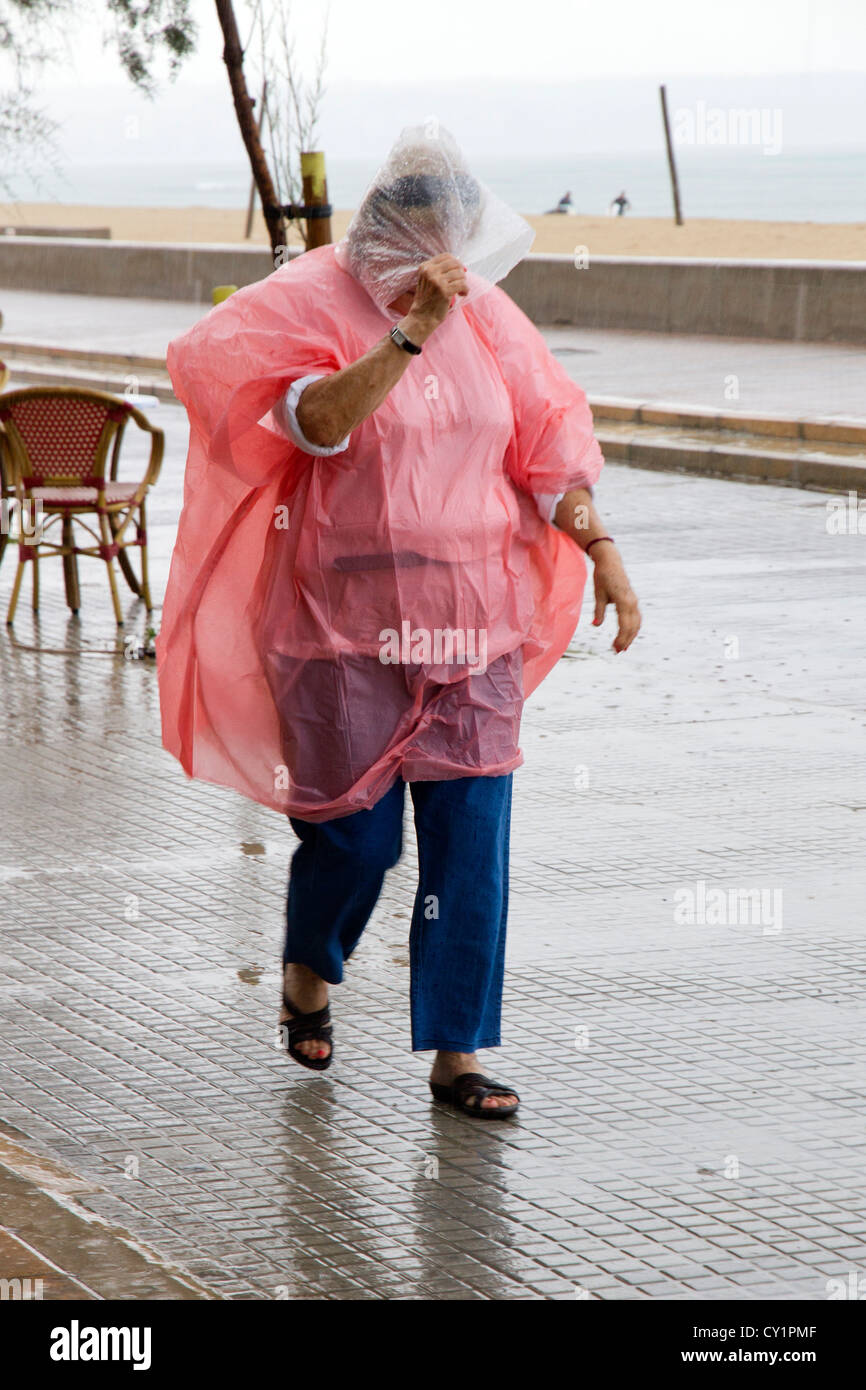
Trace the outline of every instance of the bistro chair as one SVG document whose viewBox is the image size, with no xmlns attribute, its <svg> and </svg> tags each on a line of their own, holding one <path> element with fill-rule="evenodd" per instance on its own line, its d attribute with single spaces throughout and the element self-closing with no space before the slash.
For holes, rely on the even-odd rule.
<svg viewBox="0 0 866 1390">
<path fill-rule="evenodd" d="M 2 562 L 8 539 L 11 511 L 10 505 L 14 495 L 10 482 L 7 478 L 2 445 L 0 443 L 0 565 Z M 5 363 L 0 362 L 0 392 L 4 389 L 9 377 L 9 370 Z"/>
<path fill-rule="evenodd" d="M 32 607 L 39 611 L 39 558 L 62 556 L 67 604 L 77 614 L 80 604 L 77 562 L 78 555 L 98 557 L 105 562 L 117 625 L 124 625 L 113 564 L 116 557 L 130 589 L 144 601 L 148 613 L 152 607 L 148 578 L 145 500 L 149 488 L 157 481 L 164 449 L 164 436 L 129 401 L 102 391 L 62 386 L 36 386 L 0 395 L 0 452 L 9 489 L 13 488 L 18 506 L 18 564 L 6 624 L 13 624 L 26 564 L 32 564 Z M 143 478 L 135 483 L 116 479 L 125 430 L 130 420 L 151 436 L 149 461 Z M 133 547 L 140 548 L 140 577 L 136 575 L 126 551 Z"/>
</svg>

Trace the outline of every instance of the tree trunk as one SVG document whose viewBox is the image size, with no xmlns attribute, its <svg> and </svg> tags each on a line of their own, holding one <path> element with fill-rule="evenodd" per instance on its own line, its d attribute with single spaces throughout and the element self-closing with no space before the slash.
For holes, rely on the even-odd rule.
<svg viewBox="0 0 866 1390">
<path fill-rule="evenodd" d="M 227 69 L 239 127 L 247 152 L 254 180 L 259 194 L 276 264 L 284 253 L 281 249 L 285 247 L 285 222 L 278 205 L 278 198 L 260 139 L 253 103 L 247 88 L 243 67 L 243 55 L 232 0 L 214 0 L 224 39 L 223 58 Z"/>
</svg>

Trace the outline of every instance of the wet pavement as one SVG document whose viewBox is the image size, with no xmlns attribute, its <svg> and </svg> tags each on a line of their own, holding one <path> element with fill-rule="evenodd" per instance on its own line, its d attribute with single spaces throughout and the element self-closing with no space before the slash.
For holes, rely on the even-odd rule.
<svg viewBox="0 0 866 1390">
<path fill-rule="evenodd" d="M 598 501 L 624 552 L 644 608 L 646 628 L 633 651 L 617 658 L 585 613 L 570 651 L 527 706 L 522 741 L 527 764 L 516 774 L 510 936 L 503 1048 L 484 1060 L 524 1096 L 518 1120 L 489 1126 L 431 1106 L 425 1086 L 430 1058 L 409 1053 L 407 933 L 415 882 L 412 836 L 335 1000 L 336 1062 L 325 1076 L 307 1075 L 275 1048 L 282 904 L 293 834 L 281 818 L 228 792 L 190 781 L 160 747 L 154 666 L 123 658 L 101 565 L 81 563 L 82 617 L 67 616 L 58 565 L 42 564 L 43 611 L 33 620 L 26 585 L 13 634 L 0 633 L 2 850 L 0 854 L 0 1174 L 4 1199 L 0 1278 L 46 1278 L 43 1297 L 152 1297 L 368 1299 L 827 1299 L 829 1282 L 866 1271 L 862 901 L 866 800 L 863 623 L 866 535 L 829 533 L 823 495 L 609 466 Z M 182 410 L 162 404 L 147 413 L 167 431 L 167 463 L 148 510 L 154 590 L 161 595 L 178 511 L 186 431 Z M 145 617 L 127 592 L 128 633 L 141 638 Z M 4 611 L 15 567 L 8 553 L 0 574 Z M 142 1258 L 125 1264 L 131 1240 Z"/>
<path fill-rule="evenodd" d="M 592 395 L 622 397 L 647 402 L 685 402 L 725 411 L 786 413 L 796 416 L 866 416 L 866 356 L 861 347 L 838 344 L 795 343 L 627 331 L 603 331 L 553 326 L 544 330 L 549 344 L 564 366 Z M 0 309 L 4 313 L 0 358 L 11 355 L 6 344 L 45 345 L 144 357 L 163 357 L 169 341 L 196 322 L 209 306 L 180 301 L 157 301 L 21 291 L 0 288 Z"/>
<path fill-rule="evenodd" d="M 3 1125 L 0 1135 L 0 1208 L 13 1229 L 0 1226 L 0 1302 L 12 1299 L 31 1301 L 126 1299 L 171 1300 L 208 1299 L 208 1291 L 174 1268 L 157 1252 L 146 1248 L 125 1230 L 96 1215 L 92 1205 L 100 1190 L 93 1181 L 79 1176 L 64 1163 L 36 1156 Z M 80 1205 L 86 1195 L 90 1206 Z"/>
</svg>

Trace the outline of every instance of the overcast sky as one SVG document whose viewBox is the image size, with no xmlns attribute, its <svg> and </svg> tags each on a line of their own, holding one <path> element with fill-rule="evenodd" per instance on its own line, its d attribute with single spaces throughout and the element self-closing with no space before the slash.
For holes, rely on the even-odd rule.
<svg viewBox="0 0 866 1390">
<path fill-rule="evenodd" d="M 866 4 L 861 0 L 602 0 L 435 0 L 434 4 L 403 0 L 322 0 L 293 0 L 291 7 L 299 40 L 311 40 L 319 34 L 325 10 L 330 9 L 329 70 L 331 78 L 410 79 L 490 77 L 535 79 L 614 75 L 862 70 L 866 64 Z M 201 31 L 201 51 L 188 66 L 187 81 L 208 80 L 220 51 L 219 32 L 212 0 L 193 0 Z M 116 77 L 116 61 L 97 52 L 91 40 L 81 75 Z M 235 8 L 242 28 L 247 10 L 245 0 L 236 0 Z"/>
<path fill-rule="evenodd" d="M 667 79 L 671 109 L 698 102 L 783 109 L 786 147 L 866 146 L 866 0 L 591 0 L 339 0 L 294 0 L 291 7 L 301 63 L 308 68 L 330 8 L 326 99 L 318 142 L 334 157 L 372 159 L 383 154 L 401 127 L 435 114 L 452 127 L 470 155 L 531 158 L 566 153 L 653 148 L 660 141 L 657 83 Z M 42 74 L 39 84 L 48 112 L 61 122 L 63 159 L 68 166 L 87 161 L 214 162 L 243 159 L 221 56 L 221 39 L 212 0 L 194 0 L 201 31 L 198 50 L 173 86 L 163 85 L 153 104 L 136 96 L 96 24 L 63 26 L 67 60 Z M 243 36 L 249 32 L 248 6 L 235 0 Z M 129 128 L 136 130 L 134 151 L 129 144 Z"/>
</svg>

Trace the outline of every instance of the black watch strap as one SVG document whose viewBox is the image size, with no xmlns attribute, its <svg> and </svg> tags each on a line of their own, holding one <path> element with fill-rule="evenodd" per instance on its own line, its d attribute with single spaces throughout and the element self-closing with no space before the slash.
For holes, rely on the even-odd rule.
<svg viewBox="0 0 866 1390">
<path fill-rule="evenodd" d="M 412 342 L 402 331 L 396 324 L 390 332 L 390 336 L 396 345 L 412 355 L 419 355 L 422 351 L 422 347 Z"/>
</svg>

